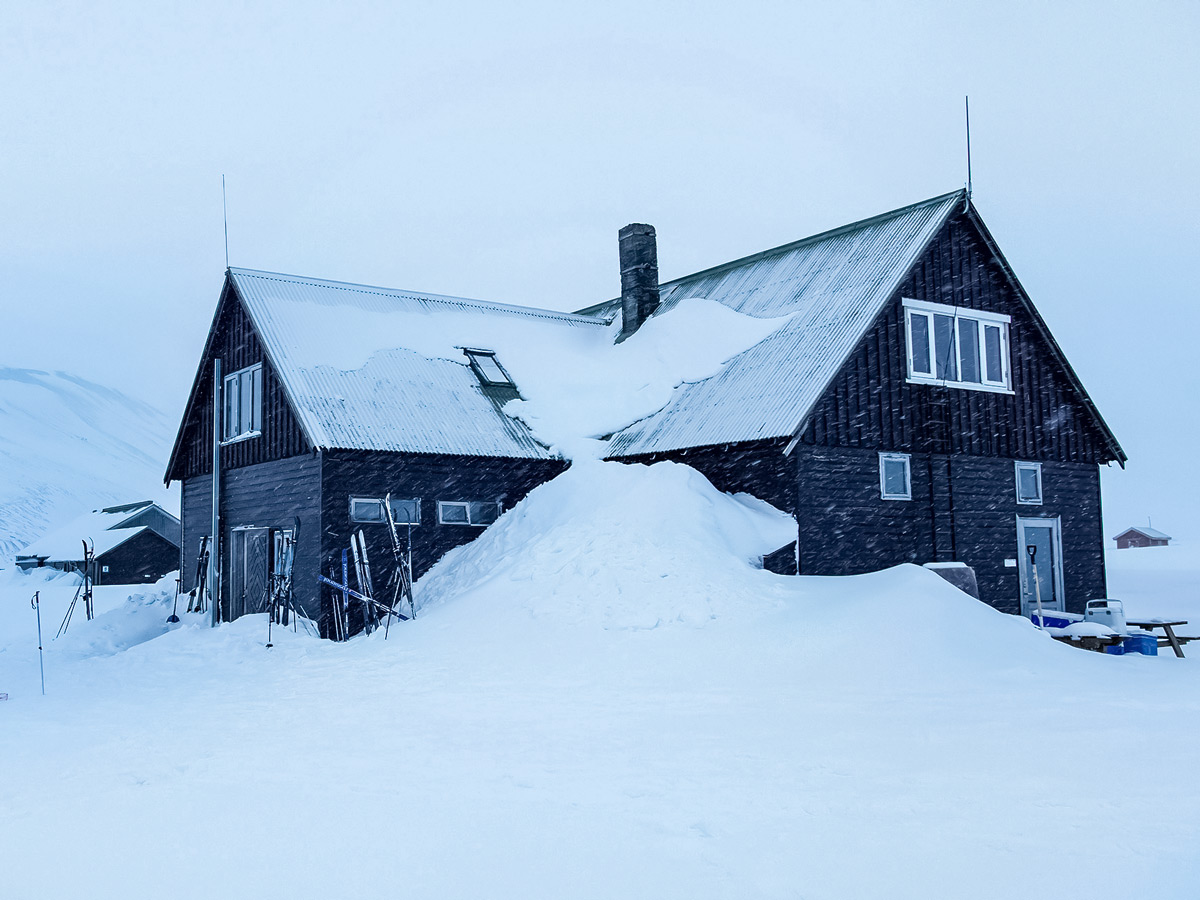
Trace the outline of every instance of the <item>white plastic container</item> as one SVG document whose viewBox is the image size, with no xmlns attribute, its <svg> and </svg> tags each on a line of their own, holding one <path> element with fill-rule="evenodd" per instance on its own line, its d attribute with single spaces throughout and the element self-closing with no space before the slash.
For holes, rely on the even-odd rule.
<svg viewBox="0 0 1200 900">
<path fill-rule="evenodd" d="M 1084 619 L 1087 622 L 1092 622 L 1103 625 L 1120 634 L 1126 634 L 1128 630 L 1122 602 L 1114 599 L 1101 599 L 1087 602 Z"/>
</svg>

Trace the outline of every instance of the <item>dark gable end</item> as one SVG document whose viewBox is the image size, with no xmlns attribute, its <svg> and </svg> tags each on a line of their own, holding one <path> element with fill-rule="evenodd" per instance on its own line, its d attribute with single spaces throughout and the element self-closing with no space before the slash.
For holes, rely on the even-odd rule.
<svg viewBox="0 0 1200 900">
<path fill-rule="evenodd" d="M 878 318 L 841 367 L 809 415 L 800 443 L 1025 459 L 1091 463 L 1124 462 L 1125 455 L 1017 280 L 972 206 L 952 216 L 933 237 Z M 1011 315 L 1011 345 L 1014 395 L 909 383 L 902 300 L 906 298 Z"/>
<path fill-rule="evenodd" d="M 209 473 L 211 469 L 212 425 L 212 387 L 213 359 L 221 358 L 223 376 L 260 362 L 263 367 L 263 435 L 221 447 L 221 466 L 226 469 L 286 458 L 311 451 L 312 444 L 304 432 L 283 385 L 230 279 L 227 274 L 164 478 L 167 483 Z"/>
</svg>

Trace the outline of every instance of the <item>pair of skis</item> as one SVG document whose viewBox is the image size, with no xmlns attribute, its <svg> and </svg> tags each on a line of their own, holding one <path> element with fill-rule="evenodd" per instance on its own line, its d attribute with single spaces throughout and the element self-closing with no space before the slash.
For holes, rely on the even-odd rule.
<svg viewBox="0 0 1200 900">
<path fill-rule="evenodd" d="M 390 609 L 402 618 L 416 618 L 416 612 L 412 584 L 412 524 L 410 515 L 407 525 L 408 531 L 406 545 L 403 549 L 400 542 L 389 493 L 384 499 L 384 508 L 389 527 L 394 559 L 394 569 L 391 581 L 392 591 Z M 402 616 L 404 599 L 408 602 L 409 616 Z M 390 626 L 390 615 L 385 628 L 385 640 Z"/>
<path fill-rule="evenodd" d="M 189 600 L 187 608 L 187 613 L 202 612 L 206 611 L 206 583 L 207 579 L 209 550 L 211 541 L 209 535 L 203 535 L 201 539 L 197 562 L 196 576 L 194 580 L 194 588 L 189 594 Z"/>
<path fill-rule="evenodd" d="M 292 575 L 295 556 L 295 549 L 300 531 L 300 518 L 295 516 L 292 529 L 278 532 L 279 538 L 278 544 L 273 546 L 274 554 L 269 584 L 268 608 L 268 648 L 272 647 L 272 625 L 277 622 L 286 628 L 290 620 L 295 630 L 298 617 L 293 601 L 293 584 Z"/>
<path fill-rule="evenodd" d="M 351 533 L 351 548 L 358 591 L 363 603 L 363 622 L 365 633 L 370 634 L 377 627 L 378 617 L 375 608 L 377 604 L 374 599 L 373 584 L 371 577 L 367 547 L 363 530 L 359 529 L 356 533 Z"/>
<path fill-rule="evenodd" d="M 83 540 L 83 562 L 82 573 L 83 579 L 77 589 L 65 616 L 55 637 L 56 639 L 67 631 L 74 610 L 79 600 L 83 598 L 86 617 L 90 622 L 94 617 L 93 582 L 92 578 L 95 558 L 93 541 L 89 546 L 89 540 Z"/>
</svg>

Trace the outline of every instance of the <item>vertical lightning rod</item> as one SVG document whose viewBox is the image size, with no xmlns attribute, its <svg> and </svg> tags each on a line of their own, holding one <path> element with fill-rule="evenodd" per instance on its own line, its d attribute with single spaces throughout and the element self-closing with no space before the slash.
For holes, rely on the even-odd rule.
<svg viewBox="0 0 1200 900">
<path fill-rule="evenodd" d="M 228 235 L 227 212 L 226 187 L 225 182 L 225 176 L 223 173 L 222 178 L 222 190 L 223 212 L 225 251 L 225 256 L 226 268 L 229 269 L 229 254 Z"/>
<path fill-rule="evenodd" d="M 969 96 L 964 96 L 965 106 L 966 138 L 967 170 L 967 200 L 970 200 L 972 193 L 972 178 L 971 155 L 970 130 L 969 105 Z"/>
<path fill-rule="evenodd" d="M 213 362 L 212 459 L 211 531 L 207 577 L 207 582 L 211 605 L 211 626 L 216 627 L 220 621 L 220 592 L 217 580 L 220 572 L 219 559 L 221 544 L 219 532 L 220 482 L 220 454 L 222 363 L 219 358 Z"/>
</svg>

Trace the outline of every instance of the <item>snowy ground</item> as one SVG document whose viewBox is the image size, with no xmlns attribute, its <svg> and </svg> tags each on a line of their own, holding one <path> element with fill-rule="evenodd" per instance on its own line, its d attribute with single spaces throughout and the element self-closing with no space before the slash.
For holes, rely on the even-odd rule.
<svg viewBox="0 0 1200 900">
<path fill-rule="evenodd" d="M 168 632 L 169 595 L 101 588 L 99 617 L 50 642 L 74 587 L 36 575 L 0 576 L 0 688 L 13 696 L 0 706 L 0 831 L 4 898 L 85 897 L 968 897 L 1197 896 L 1200 771 L 1195 750 L 1200 681 L 1194 660 L 1101 656 L 1057 645 L 1028 625 L 968 599 L 915 566 L 850 579 L 784 578 L 753 568 L 746 559 L 771 548 L 785 522 L 760 506 L 719 495 L 689 468 L 589 464 L 539 489 L 473 544 L 455 551 L 417 586 L 424 606 L 416 622 L 341 646 L 286 632 L 269 651 L 261 616 L 211 630 L 194 616 Z M 38 693 L 35 621 L 27 599 L 36 588 L 45 596 L 47 697 Z M 1141 603 L 1123 573 L 1113 584 Z"/>
<path fill-rule="evenodd" d="M 1164 547 L 1117 550 L 1110 547 L 1106 554 L 1109 595 L 1122 601 L 1128 615 L 1167 617 L 1188 620 L 1189 625 L 1179 629 L 1180 633 L 1200 635 L 1200 549 L 1185 543 Z"/>
</svg>

